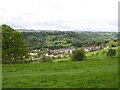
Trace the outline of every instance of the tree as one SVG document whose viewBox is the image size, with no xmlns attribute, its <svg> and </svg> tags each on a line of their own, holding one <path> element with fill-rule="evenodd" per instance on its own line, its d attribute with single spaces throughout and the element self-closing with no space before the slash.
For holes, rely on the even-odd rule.
<svg viewBox="0 0 120 90">
<path fill-rule="evenodd" d="M 37 50 L 37 52 L 36 50 L 37 56 L 38 58 L 42 56 L 42 52 Z"/>
<path fill-rule="evenodd" d="M 111 48 L 112 49 L 108 49 L 107 56 L 112 57 L 116 55 L 116 50 Z"/>
<path fill-rule="evenodd" d="M 8 26 L 4 24 L 5 25 L 0 26 L 2 27 L 2 60 L 3 58 L 2 63 L 22 63 L 24 62 L 24 58 L 28 57 L 27 56 L 27 51 L 28 53 L 27 47 L 24 41 L 23 42 L 22 33 L 18 32 L 10 27 L 11 26 Z"/>
<path fill-rule="evenodd" d="M 71 57 L 72 61 L 82 61 L 86 58 L 84 49 L 80 48 L 78 50 L 77 48 L 74 52 L 73 50 L 73 53 Z"/>
</svg>

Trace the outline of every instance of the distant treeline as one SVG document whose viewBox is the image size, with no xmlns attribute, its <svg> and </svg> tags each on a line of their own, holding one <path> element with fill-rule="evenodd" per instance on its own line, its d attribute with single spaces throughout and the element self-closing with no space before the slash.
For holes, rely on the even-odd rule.
<svg viewBox="0 0 120 90">
<path fill-rule="evenodd" d="M 97 45 L 104 44 L 108 43 L 109 40 L 113 40 L 118 37 L 118 34 L 115 32 L 80 32 L 66 31 L 62 32 L 64 31 L 42 31 L 38 32 L 23 32 L 23 36 L 25 40 L 25 42 L 29 45 L 27 46 L 31 49 L 51 49 L 66 48 L 72 48 L 86 46 Z"/>
</svg>

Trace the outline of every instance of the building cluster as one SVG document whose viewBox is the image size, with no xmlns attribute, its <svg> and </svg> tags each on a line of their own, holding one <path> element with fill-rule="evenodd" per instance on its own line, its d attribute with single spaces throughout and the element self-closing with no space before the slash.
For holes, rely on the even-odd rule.
<svg viewBox="0 0 120 90">
<path fill-rule="evenodd" d="M 39 51 L 41 50 L 33 50 L 28 54 L 31 56 L 37 56 L 37 51 L 38 51 L 42 52 L 40 53 L 46 56 L 55 57 L 57 57 L 59 54 L 62 58 L 63 55 L 67 55 L 72 53 L 75 49 L 76 48 L 71 48 L 63 49 L 64 48 L 60 49 L 48 50 Z M 86 53 L 98 50 L 105 48 L 103 49 L 108 49 L 109 47 L 108 46 L 104 47 L 103 45 L 99 45 L 101 46 L 97 46 L 83 47 L 83 48 Z"/>
</svg>

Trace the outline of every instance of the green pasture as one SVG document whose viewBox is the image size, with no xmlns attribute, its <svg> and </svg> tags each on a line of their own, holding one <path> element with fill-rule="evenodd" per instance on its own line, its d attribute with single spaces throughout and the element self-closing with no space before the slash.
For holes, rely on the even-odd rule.
<svg viewBox="0 0 120 90">
<path fill-rule="evenodd" d="M 71 58 L 68 58 L 64 59 L 69 61 L 69 62 L 57 62 L 61 60 L 57 60 L 55 61 L 44 63 L 46 62 L 41 63 L 37 63 L 19 64 L 3 64 L 2 67 L 2 77 L 3 75 L 2 82 L 2 87 L 5 88 L 117 88 L 118 86 L 118 55 L 117 55 L 113 57 L 108 57 L 104 54 L 102 52 L 104 51 L 102 50 L 98 51 L 89 53 L 86 54 L 87 57 L 86 60 L 82 61 L 70 61 L 70 59 Z M 99 52 L 99 53 L 97 56 L 96 53 Z M 63 58 L 62 60 L 64 60 Z"/>
</svg>

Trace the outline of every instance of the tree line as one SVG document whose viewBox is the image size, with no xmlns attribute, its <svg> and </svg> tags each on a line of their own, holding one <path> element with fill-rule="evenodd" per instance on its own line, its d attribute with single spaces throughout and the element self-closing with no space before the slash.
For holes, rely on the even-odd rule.
<svg viewBox="0 0 120 90">
<path fill-rule="evenodd" d="M 66 31 L 62 32 L 64 31 L 42 31 L 38 32 L 23 32 L 23 36 L 25 41 L 28 45 L 29 48 L 33 50 L 34 49 L 41 49 L 41 50 L 46 48 L 51 49 L 67 48 L 72 48 L 70 47 L 74 48 L 83 47 L 83 46 L 85 47 L 93 45 L 96 45 L 105 44 L 109 42 L 109 40 L 113 40 L 117 37 L 117 33 L 115 32 L 80 32 Z"/>
</svg>

